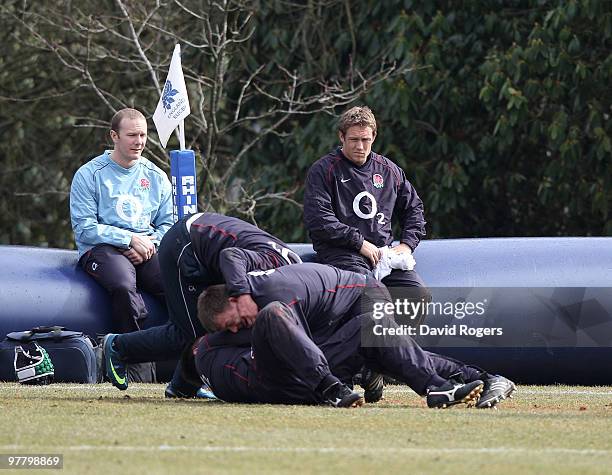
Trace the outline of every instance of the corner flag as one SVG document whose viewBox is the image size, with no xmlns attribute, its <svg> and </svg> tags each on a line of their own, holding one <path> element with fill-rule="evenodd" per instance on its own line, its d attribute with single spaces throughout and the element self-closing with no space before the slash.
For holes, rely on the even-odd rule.
<svg viewBox="0 0 612 475">
<path fill-rule="evenodd" d="M 178 125 L 179 133 L 180 149 L 185 151 L 184 120 L 190 113 L 190 109 L 185 82 L 182 69 L 180 55 L 180 45 L 176 44 L 173 54 L 167 78 L 159 101 L 153 116 L 153 119 L 162 145 L 165 149 L 169 138 Z"/>
</svg>

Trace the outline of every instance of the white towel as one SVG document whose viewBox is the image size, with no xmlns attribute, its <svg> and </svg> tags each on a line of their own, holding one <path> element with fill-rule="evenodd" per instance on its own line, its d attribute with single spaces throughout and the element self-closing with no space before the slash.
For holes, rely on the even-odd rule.
<svg viewBox="0 0 612 475">
<path fill-rule="evenodd" d="M 392 269 L 413 270 L 416 264 L 416 262 L 410 250 L 407 250 L 401 253 L 397 253 L 386 246 L 379 248 L 381 252 L 381 258 L 373 271 L 375 279 L 381 280 L 391 273 Z"/>
</svg>

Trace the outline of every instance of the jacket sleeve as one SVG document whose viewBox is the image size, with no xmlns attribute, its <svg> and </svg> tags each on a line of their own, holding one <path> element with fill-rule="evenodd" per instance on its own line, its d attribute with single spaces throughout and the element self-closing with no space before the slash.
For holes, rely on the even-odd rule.
<svg viewBox="0 0 612 475">
<path fill-rule="evenodd" d="M 98 198 L 96 194 L 93 177 L 85 170 L 79 169 L 75 175 L 71 184 L 70 201 L 70 210 L 72 226 L 76 239 L 80 241 L 91 245 L 104 244 L 108 244 L 122 248 L 128 248 L 132 237 L 133 232 L 117 227 L 98 223 Z"/>
<path fill-rule="evenodd" d="M 416 191 L 407 179 L 404 172 L 400 168 L 401 172 L 401 180 L 399 184 L 398 194 L 394 209 L 394 213 L 397 217 L 401 228 L 400 242 L 407 244 L 414 252 L 420 241 L 426 235 L 423 204 Z"/>
<path fill-rule="evenodd" d="M 313 241 L 322 241 L 332 246 L 359 251 L 363 243 L 364 239 L 358 229 L 340 222 L 335 213 L 330 184 L 326 179 L 323 168 L 319 162 L 313 165 L 309 171 L 306 182 L 304 198 L 304 223 Z"/>
<path fill-rule="evenodd" d="M 164 235 L 174 223 L 173 218 L 173 213 L 172 190 L 170 182 L 167 176 L 163 173 L 160 183 L 161 192 L 160 205 L 156 214 L 151 223 L 155 230 L 151 236 L 151 238 L 156 245 L 159 245 Z"/>
<path fill-rule="evenodd" d="M 247 279 L 247 273 L 256 270 L 267 270 L 282 266 L 285 262 L 273 254 L 259 251 L 252 251 L 235 247 L 222 250 L 219 254 L 219 267 L 223 276 L 229 296 L 236 296 L 251 293 L 251 289 Z"/>
</svg>

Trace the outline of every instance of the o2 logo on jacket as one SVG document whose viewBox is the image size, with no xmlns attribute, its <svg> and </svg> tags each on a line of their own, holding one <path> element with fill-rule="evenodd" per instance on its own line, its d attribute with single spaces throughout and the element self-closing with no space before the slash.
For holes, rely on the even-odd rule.
<svg viewBox="0 0 612 475">
<path fill-rule="evenodd" d="M 255 271 L 251 271 L 247 273 L 248 275 L 256 277 L 261 276 L 266 276 L 271 274 L 275 272 L 277 270 L 275 269 L 269 269 L 271 270 Z"/>
<path fill-rule="evenodd" d="M 272 241 L 268 241 L 267 244 L 271 246 L 276 252 L 280 254 L 285 261 L 289 264 L 302 263 L 301 258 L 293 251 L 287 248 L 283 247 Z"/>
<path fill-rule="evenodd" d="M 143 210 L 143 205 L 137 198 L 131 195 L 120 195 L 117 200 L 115 209 L 117 214 L 121 219 L 134 225 L 136 225 L 142 216 Z"/>
<path fill-rule="evenodd" d="M 382 175 L 378 174 L 374 174 L 372 178 L 373 183 L 374 187 L 379 189 L 383 188 L 384 184 L 384 181 Z"/>
<path fill-rule="evenodd" d="M 362 191 L 356 195 L 353 201 L 353 210 L 355 214 L 359 217 L 363 219 L 370 219 L 376 217 L 379 224 L 386 225 L 384 213 L 378 211 L 377 203 L 375 198 L 372 194 L 367 191 Z M 367 213 L 362 212 L 360 208 L 360 204 L 363 198 L 369 199 L 371 206 L 371 211 Z"/>
</svg>

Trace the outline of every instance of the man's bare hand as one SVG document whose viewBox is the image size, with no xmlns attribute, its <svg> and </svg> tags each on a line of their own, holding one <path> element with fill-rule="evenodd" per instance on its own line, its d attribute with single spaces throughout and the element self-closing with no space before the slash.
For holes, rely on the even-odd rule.
<svg viewBox="0 0 612 475">
<path fill-rule="evenodd" d="M 147 261 L 156 253 L 156 249 L 154 244 L 151 239 L 147 236 L 143 236 L 134 234 L 131 239 L 130 246 L 135 251 L 142 257 L 143 261 Z"/>
<path fill-rule="evenodd" d="M 237 299 L 237 308 L 238 314 L 241 319 L 247 323 L 247 327 L 252 327 L 255 322 L 257 314 L 259 310 L 256 303 L 252 298 L 250 294 L 242 294 Z"/>
<path fill-rule="evenodd" d="M 372 267 L 376 267 L 381 257 L 381 253 L 380 249 L 373 244 L 368 241 L 364 239 L 362 246 L 359 253 L 368 259 L 372 265 Z"/>
<path fill-rule="evenodd" d="M 123 251 L 123 255 L 127 257 L 134 266 L 138 265 L 144 262 L 144 260 L 142 256 L 132 248 L 127 250 Z"/>
</svg>

